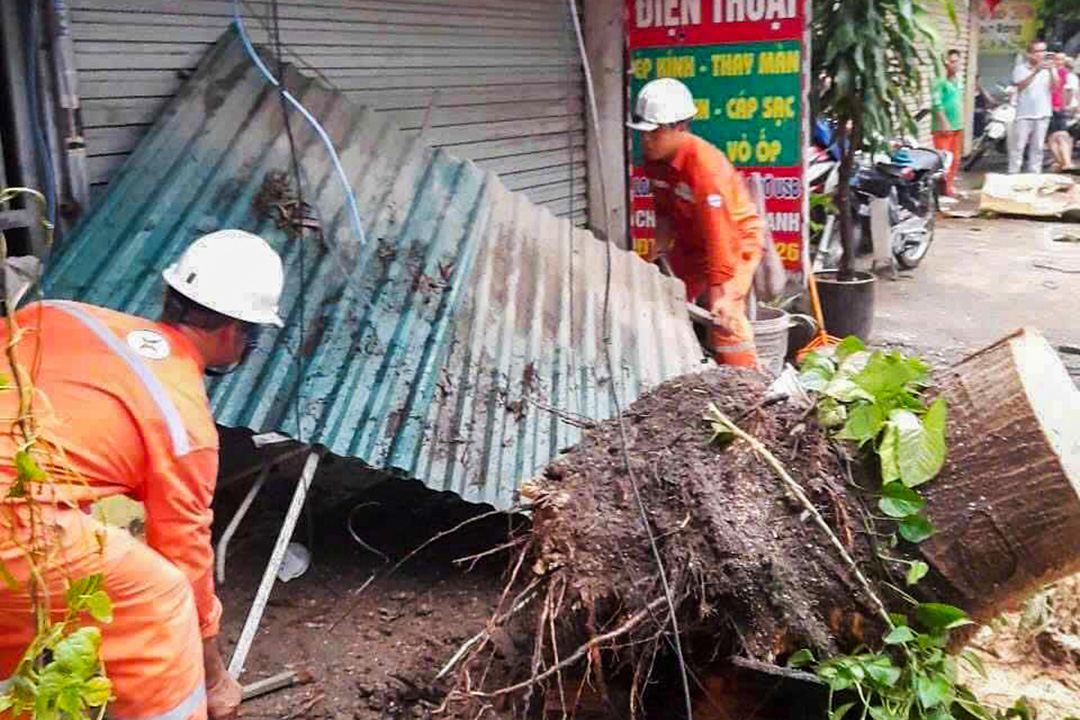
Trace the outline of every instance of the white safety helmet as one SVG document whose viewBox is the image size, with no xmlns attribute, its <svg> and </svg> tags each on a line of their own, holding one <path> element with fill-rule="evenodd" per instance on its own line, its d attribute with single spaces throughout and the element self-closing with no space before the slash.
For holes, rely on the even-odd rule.
<svg viewBox="0 0 1080 720">
<path fill-rule="evenodd" d="M 654 130 L 663 125 L 679 123 L 693 118 L 698 112 L 691 92 L 685 84 L 673 78 L 660 78 L 648 82 L 641 90 L 638 95 L 632 121 L 626 124 L 630 129 L 647 132 Z"/>
<path fill-rule="evenodd" d="M 169 287 L 191 300 L 222 315 L 250 323 L 283 326 L 278 310 L 284 283 L 284 273 L 281 259 L 275 250 L 261 237 L 238 229 L 227 229 L 204 235 L 192 243 L 177 260 L 163 272 L 163 279 Z"/>
</svg>

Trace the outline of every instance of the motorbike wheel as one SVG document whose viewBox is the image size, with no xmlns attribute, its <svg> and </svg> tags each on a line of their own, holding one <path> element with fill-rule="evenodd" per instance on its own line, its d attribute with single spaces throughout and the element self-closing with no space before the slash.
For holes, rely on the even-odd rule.
<svg viewBox="0 0 1080 720">
<path fill-rule="evenodd" d="M 918 241 L 909 242 L 905 241 L 902 249 L 894 254 L 897 263 L 901 269 L 910 270 L 915 269 L 925 257 L 933 240 L 936 222 L 936 213 L 932 204 L 926 226 L 926 232 Z M 936 205 L 936 192 L 933 203 Z"/>
<path fill-rule="evenodd" d="M 981 136 L 967 159 L 962 162 L 962 169 L 965 171 L 970 171 L 983 156 L 986 152 L 989 144 L 985 136 Z"/>
</svg>

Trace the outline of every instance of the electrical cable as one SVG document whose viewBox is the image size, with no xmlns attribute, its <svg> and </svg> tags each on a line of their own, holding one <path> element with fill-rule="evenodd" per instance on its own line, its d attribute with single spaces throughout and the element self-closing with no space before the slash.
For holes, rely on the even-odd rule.
<svg viewBox="0 0 1080 720">
<path fill-rule="evenodd" d="M 614 362 L 611 351 L 610 322 L 610 296 L 612 280 L 612 243 L 610 208 L 604 176 L 604 155 L 594 84 L 586 50 L 578 11 L 577 0 L 567 0 L 585 76 L 589 108 L 594 131 L 597 160 L 600 167 L 600 191 L 604 214 L 604 225 L 607 237 L 606 241 L 605 286 L 603 305 L 604 331 L 604 345 L 609 375 L 609 390 L 618 421 L 622 446 L 623 459 L 643 525 L 648 536 L 651 551 L 656 562 L 668 607 L 673 631 L 675 651 L 678 661 L 683 688 L 687 719 L 693 720 L 692 703 L 688 675 L 682 648 L 675 604 L 664 565 L 640 490 L 638 481 L 629 456 L 629 439 L 616 386 Z"/>
<path fill-rule="evenodd" d="M 45 172 L 44 193 L 46 201 L 46 213 L 50 223 L 55 227 L 56 219 L 55 174 L 51 149 L 44 129 L 46 125 L 42 106 L 40 102 L 38 78 L 38 17 L 40 10 L 40 0 L 32 0 L 29 4 L 27 42 L 27 86 L 30 108 L 34 115 L 34 129 L 33 136 L 37 151 L 37 160 L 44 165 Z"/>
<path fill-rule="evenodd" d="M 350 214 L 356 236 L 360 245 L 367 244 L 356 200 L 349 180 L 343 168 L 339 157 L 328 134 L 319 122 L 281 83 L 268 69 L 256 52 L 249 37 L 240 11 L 239 0 L 232 0 L 234 21 L 243 44 L 250 58 L 268 82 L 279 89 L 283 98 L 297 110 L 313 127 L 322 141 L 330 157 L 346 196 Z"/>
<path fill-rule="evenodd" d="M 306 328 L 304 303 L 306 296 L 306 246 L 304 242 L 306 205 L 304 201 L 303 178 L 292 127 L 289 106 L 286 100 L 285 71 L 280 30 L 279 0 L 271 0 L 272 41 L 280 84 L 279 93 L 280 105 L 289 146 L 292 170 L 296 186 L 296 212 L 298 220 L 295 227 L 287 227 L 286 231 L 289 238 L 298 243 L 299 269 L 298 320 L 299 330 L 296 349 L 297 377 L 295 394 L 296 440 L 303 445 L 303 381 L 306 375 L 306 365 L 303 350 L 306 337 Z M 311 503 L 304 503 L 309 555 L 314 556 L 314 526 Z"/>
</svg>

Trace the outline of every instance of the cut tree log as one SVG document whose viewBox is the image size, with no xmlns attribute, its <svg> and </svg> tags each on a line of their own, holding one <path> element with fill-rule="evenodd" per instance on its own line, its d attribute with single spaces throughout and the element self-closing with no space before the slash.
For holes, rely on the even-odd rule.
<svg viewBox="0 0 1080 720">
<path fill-rule="evenodd" d="M 986 620 L 1034 593 L 1041 586 L 1080 571 L 1080 394 L 1050 344 L 1036 330 L 1023 329 L 966 359 L 946 373 L 939 386 L 948 403 L 948 458 L 941 474 L 919 490 L 927 499 L 926 511 L 939 533 L 919 546 L 926 560 L 950 583 L 957 596 L 953 601 L 977 619 Z"/>
<path fill-rule="evenodd" d="M 671 618 L 649 536 L 653 536 L 665 568 L 687 664 L 706 699 L 732 715 L 735 700 L 716 700 L 708 687 L 729 687 L 734 656 L 762 663 L 780 663 L 797 648 L 835 654 L 878 644 L 887 628 L 876 603 L 828 535 L 834 535 L 891 612 L 910 612 L 909 597 L 958 605 L 976 618 L 991 617 L 1046 583 L 1080 569 L 1080 428 L 1080 396 L 1053 350 L 1034 330 L 1019 331 L 946 372 L 939 388 L 949 403 L 949 457 L 943 473 L 918 489 L 928 499 L 926 513 L 939 531 L 930 542 L 887 546 L 897 526 L 877 510 L 881 481 L 876 459 L 836 445 L 803 409 L 787 404 L 762 406 L 767 383 L 755 373 L 725 367 L 675 379 L 645 395 L 616 420 L 598 425 L 537 483 L 531 537 L 517 560 L 504 600 L 491 622 L 533 649 L 490 674 L 491 643 L 481 639 L 460 664 L 459 694 L 476 699 L 502 699 L 525 711 L 537 679 L 567 698 L 591 683 L 603 693 L 619 687 L 630 706 L 613 707 L 611 717 L 673 717 L 671 696 L 656 687 L 678 688 L 670 638 Z M 828 534 L 748 443 L 740 440 L 721 448 L 709 440 L 714 428 L 702 417 L 711 403 L 769 449 L 829 527 Z M 905 562 L 926 558 L 933 571 L 915 587 L 905 586 Z M 506 610 L 537 594 L 537 600 L 507 622 Z M 647 533 L 637 499 L 646 507 Z M 587 678 L 580 685 L 560 673 Z"/>
</svg>

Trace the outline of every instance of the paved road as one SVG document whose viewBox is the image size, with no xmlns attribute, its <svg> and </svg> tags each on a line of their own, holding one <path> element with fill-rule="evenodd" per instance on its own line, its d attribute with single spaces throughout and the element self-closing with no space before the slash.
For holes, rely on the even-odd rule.
<svg viewBox="0 0 1080 720">
<path fill-rule="evenodd" d="M 932 360 L 952 362 L 968 352 L 990 344 L 1020 326 L 1032 326 L 1040 330 L 1054 345 L 1080 345 L 1080 242 L 1053 242 L 1066 231 L 1080 235 L 1080 225 L 1012 219 L 963 219 L 949 218 L 940 220 L 936 240 L 922 266 L 894 281 L 883 279 L 878 281 L 877 310 L 873 342 L 901 346 L 925 352 Z M 1072 356 L 1071 363 L 1080 364 L 1080 356 Z"/>
</svg>

